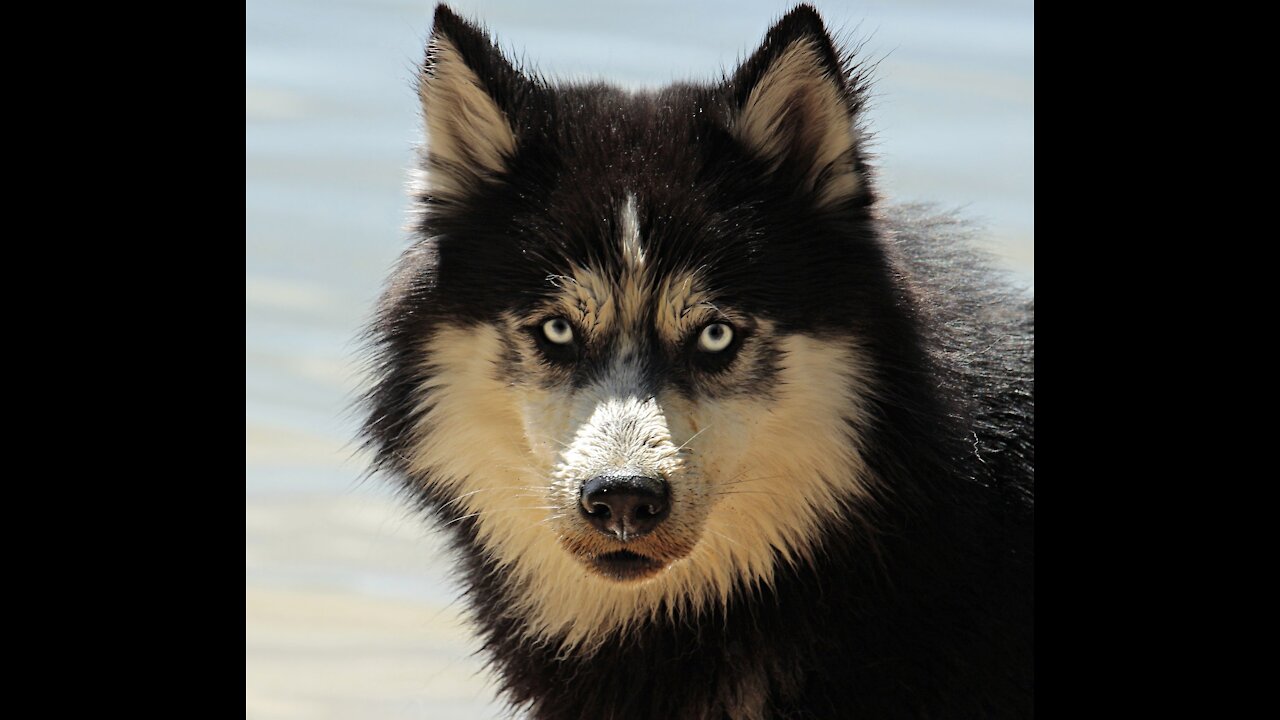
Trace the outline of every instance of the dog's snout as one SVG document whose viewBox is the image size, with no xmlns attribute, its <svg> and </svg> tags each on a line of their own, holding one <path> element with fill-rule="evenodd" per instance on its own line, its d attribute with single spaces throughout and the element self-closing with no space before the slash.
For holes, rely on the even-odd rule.
<svg viewBox="0 0 1280 720">
<path fill-rule="evenodd" d="M 623 541 L 644 535 L 654 530 L 669 515 L 669 491 L 666 483 L 660 479 L 642 476 L 603 475 L 593 478 L 584 484 L 581 493 L 581 506 L 586 520 L 594 527 L 603 533 Z"/>
</svg>

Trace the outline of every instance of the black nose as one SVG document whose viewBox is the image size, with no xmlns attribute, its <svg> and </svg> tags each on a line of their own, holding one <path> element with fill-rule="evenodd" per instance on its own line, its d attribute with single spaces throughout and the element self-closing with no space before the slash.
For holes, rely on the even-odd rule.
<svg viewBox="0 0 1280 720">
<path fill-rule="evenodd" d="M 669 515 L 668 490 L 666 483 L 659 479 L 641 476 L 621 476 L 605 475 L 593 478 L 583 485 L 581 493 L 581 504 L 586 520 L 601 532 L 624 541 L 647 534 L 657 527 Z"/>
</svg>

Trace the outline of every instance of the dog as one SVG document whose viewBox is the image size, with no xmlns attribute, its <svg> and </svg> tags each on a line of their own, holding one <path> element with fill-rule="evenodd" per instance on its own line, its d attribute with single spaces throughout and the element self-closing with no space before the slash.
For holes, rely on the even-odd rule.
<svg viewBox="0 0 1280 720">
<path fill-rule="evenodd" d="M 377 472 L 389 474 L 448 535 L 483 651 L 511 708 L 537 718 L 1025 718 L 1033 715 L 1033 307 L 969 249 L 970 230 L 954 216 L 882 201 L 868 157 L 862 111 L 869 91 L 865 67 L 833 41 L 815 8 L 801 4 L 779 20 L 752 54 L 721 81 L 633 93 L 598 83 L 554 84 L 508 61 L 485 30 L 439 5 L 418 84 L 426 135 L 413 183 L 413 240 L 389 279 L 369 330 L 372 375 L 363 434 Z"/>
</svg>

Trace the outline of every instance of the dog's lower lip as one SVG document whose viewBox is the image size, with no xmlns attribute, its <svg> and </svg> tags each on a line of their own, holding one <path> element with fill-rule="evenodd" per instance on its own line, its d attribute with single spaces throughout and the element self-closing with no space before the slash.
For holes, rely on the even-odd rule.
<svg viewBox="0 0 1280 720">
<path fill-rule="evenodd" d="M 591 564 L 599 572 L 614 579 L 621 580 L 639 579 L 650 576 L 662 569 L 663 564 L 655 559 L 627 550 L 620 550 L 600 554 L 592 558 Z"/>
</svg>

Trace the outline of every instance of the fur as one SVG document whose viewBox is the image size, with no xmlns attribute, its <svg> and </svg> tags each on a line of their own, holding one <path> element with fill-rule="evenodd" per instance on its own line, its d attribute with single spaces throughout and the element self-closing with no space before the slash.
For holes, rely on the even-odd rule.
<svg viewBox="0 0 1280 720">
<path fill-rule="evenodd" d="M 888 206 L 877 197 L 859 119 L 867 87 L 856 59 L 838 49 L 811 6 L 798 6 L 769 30 L 761 47 L 720 83 L 629 93 L 601 84 L 556 85 L 510 64 L 484 31 L 440 5 L 419 83 L 427 137 L 414 190 L 414 240 L 391 278 L 370 331 L 374 377 L 363 434 L 377 461 L 450 535 L 474 621 L 508 702 L 538 718 L 629 718 L 1030 717 L 1032 713 L 1033 312 L 970 251 L 962 222 L 922 207 Z M 592 477 L 647 477 L 667 488 L 662 519 L 648 534 L 611 536 L 591 526 L 583 489 Z M 709 351 L 700 338 L 711 328 L 731 342 Z"/>
</svg>

